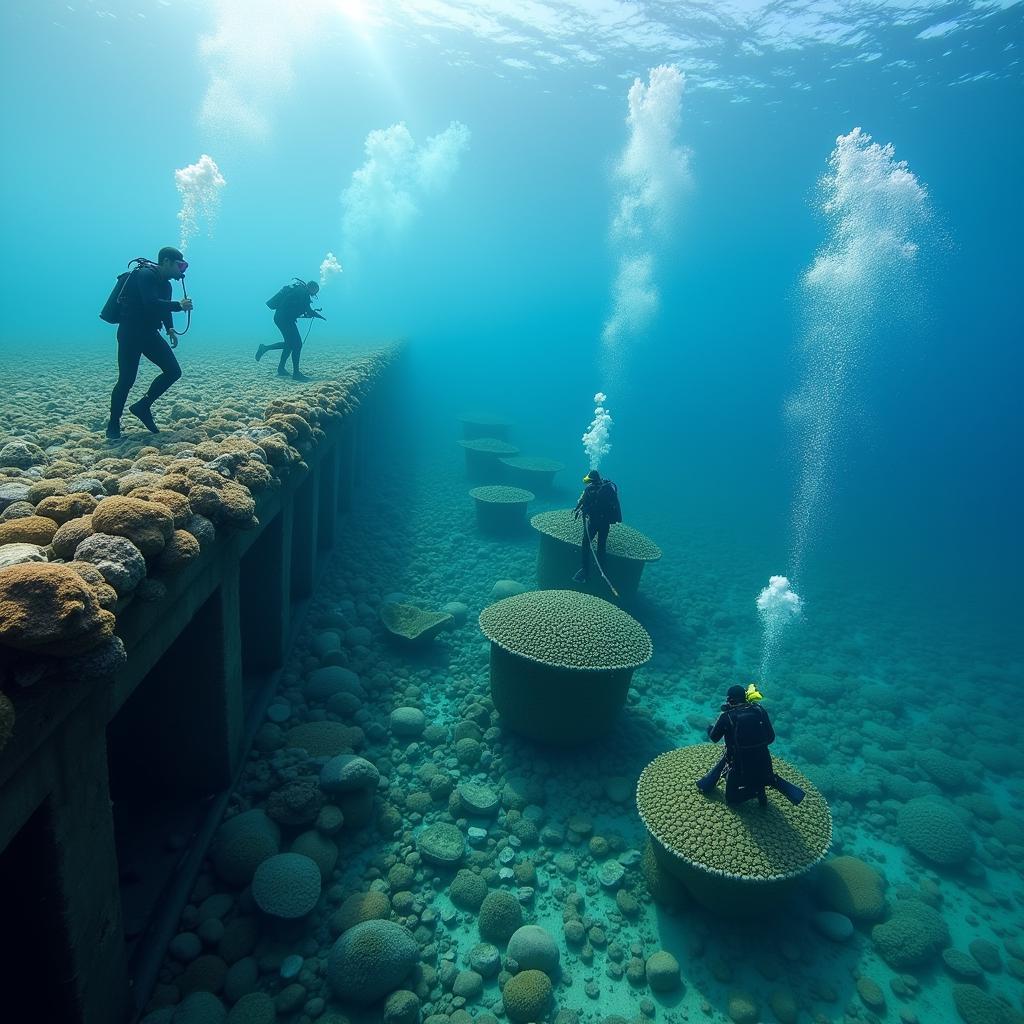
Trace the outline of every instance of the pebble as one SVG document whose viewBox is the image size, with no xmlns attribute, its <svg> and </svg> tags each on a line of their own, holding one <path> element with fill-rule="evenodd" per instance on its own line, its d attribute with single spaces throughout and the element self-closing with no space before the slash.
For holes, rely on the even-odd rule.
<svg viewBox="0 0 1024 1024">
<path fill-rule="evenodd" d="M 293 954 L 288 956 L 282 961 L 279 973 L 282 979 L 287 980 L 291 980 L 297 977 L 303 968 L 304 962 L 303 957 Z"/>
<path fill-rule="evenodd" d="M 198 957 L 202 950 L 202 942 L 197 934 L 190 932 L 183 932 L 175 936 L 171 941 L 168 948 L 171 955 L 176 959 L 182 962 L 189 962 Z"/>
<path fill-rule="evenodd" d="M 292 711 L 289 703 L 281 701 L 277 701 L 269 705 L 266 714 L 268 719 L 273 722 L 278 724 L 286 721 L 291 717 Z"/>
<path fill-rule="evenodd" d="M 467 831 L 467 836 L 470 843 L 475 846 L 483 844 L 487 838 L 487 830 L 476 826 L 470 826 Z"/>
<path fill-rule="evenodd" d="M 612 860 L 603 863 L 598 873 L 598 878 L 602 887 L 611 890 L 616 889 L 621 883 L 625 874 L 625 868 L 617 861 Z"/>
</svg>

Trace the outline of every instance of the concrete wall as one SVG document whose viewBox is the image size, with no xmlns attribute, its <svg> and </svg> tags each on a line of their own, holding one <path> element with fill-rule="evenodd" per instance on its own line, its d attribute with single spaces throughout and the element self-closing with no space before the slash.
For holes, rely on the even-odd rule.
<svg viewBox="0 0 1024 1024">
<path fill-rule="evenodd" d="M 81 687 L 49 685 L 19 702 L 16 733 L 0 756 L 0 938 L 6 952 L 0 958 L 2 1018 L 80 1024 L 119 1024 L 133 1015 L 155 977 L 155 963 L 168 939 L 270 695 L 303 609 L 336 536 L 338 518 L 351 508 L 365 455 L 364 439 L 373 437 L 376 408 L 384 399 L 382 384 L 307 457 L 309 472 L 293 476 L 258 503 L 259 530 L 226 534 L 169 583 L 168 598 L 155 603 L 133 602 L 118 617 L 118 631 L 128 650 L 128 663 L 116 678 Z M 110 780 L 131 800 L 131 779 L 143 780 L 149 798 L 167 797 L 191 815 L 191 849 L 172 854 L 168 876 L 162 878 L 157 859 L 149 863 L 148 895 L 126 927 Z M 129 952 L 139 956 L 135 989 L 129 985 Z M 23 1005 L 32 1015 L 20 1017 L 14 1005 Z"/>
</svg>

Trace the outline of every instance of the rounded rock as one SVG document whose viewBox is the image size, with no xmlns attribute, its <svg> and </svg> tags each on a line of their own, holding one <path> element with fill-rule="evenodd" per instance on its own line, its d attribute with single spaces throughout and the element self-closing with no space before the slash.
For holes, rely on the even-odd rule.
<svg viewBox="0 0 1024 1024">
<path fill-rule="evenodd" d="M 560 956 L 557 943 L 547 930 L 537 925 L 525 925 L 514 932 L 509 941 L 507 949 L 507 956 L 516 962 L 521 970 L 540 970 L 552 978 L 558 973 Z"/>
<path fill-rule="evenodd" d="M 311 858 L 297 853 L 283 853 L 267 858 L 256 868 L 252 881 L 252 895 L 258 907 L 265 913 L 273 917 L 291 919 L 303 917 L 311 911 L 320 897 L 322 881 L 319 867 Z"/>
<path fill-rule="evenodd" d="M 328 960 L 328 979 L 336 997 L 361 1004 L 372 1004 L 397 989 L 419 961 L 419 947 L 409 932 L 399 925 L 389 921 L 371 920 L 357 925 L 342 934 L 331 948 Z"/>
</svg>

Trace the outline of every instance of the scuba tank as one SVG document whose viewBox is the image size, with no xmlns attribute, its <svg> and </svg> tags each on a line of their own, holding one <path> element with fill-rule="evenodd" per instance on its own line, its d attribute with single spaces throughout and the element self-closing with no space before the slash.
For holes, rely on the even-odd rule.
<svg viewBox="0 0 1024 1024">
<path fill-rule="evenodd" d="M 114 287 L 99 313 L 100 319 L 115 326 L 121 323 L 124 306 L 126 301 L 125 290 L 135 272 L 145 266 L 156 267 L 155 263 L 145 258 L 140 257 L 128 262 L 129 270 L 118 275 Z"/>
<path fill-rule="evenodd" d="M 122 321 L 124 309 L 127 299 L 126 290 L 131 279 L 138 270 L 145 268 L 157 268 L 157 264 L 145 257 L 139 257 L 130 261 L 128 265 L 129 269 L 117 276 L 114 287 L 99 313 L 100 318 L 105 322 L 112 325 L 119 325 Z M 187 311 L 187 321 L 185 330 L 176 333 L 180 336 L 187 333 L 191 325 L 191 311 Z M 183 275 L 181 279 L 183 296 L 187 298 Z"/>
</svg>

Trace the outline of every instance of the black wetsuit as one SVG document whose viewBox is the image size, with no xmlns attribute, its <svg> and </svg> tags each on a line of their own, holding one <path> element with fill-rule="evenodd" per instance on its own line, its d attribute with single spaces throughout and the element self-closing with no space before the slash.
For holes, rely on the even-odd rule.
<svg viewBox="0 0 1024 1024">
<path fill-rule="evenodd" d="M 603 567 L 609 530 L 611 525 L 622 521 L 621 510 L 617 487 L 612 481 L 604 479 L 596 483 L 588 483 L 580 497 L 574 510 L 582 514 L 584 522 L 584 531 L 581 543 L 581 567 L 584 580 L 588 578 L 592 559 L 591 542 L 596 539 L 598 561 Z"/>
<path fill-rule="evenodd" d="M 308 318 L 313 316 L 309 291 L 305 284 L 296 282 L 281 289 L 267 304 L 269 308 L 274 309 L 274 322 L 282 334 L 283 342 L 266 346 L 266 350 L 282 350 L 279 366 L 279 372 L 284 372 L 289 356 L 291 356 L 294 372 L 299 374 L 299 364 L 302 345 L 302 339 L 296 323 L 298 318 Z"/>
<path fill-rule="evenodd" d="M 172 328 L 172 313 L 182 311 L 180 302 L 171 299 L 171 282 L 163 278 L 155 267 L 145 266 L 133 272 L 125 287 L 123 308 L 117 332 L 118 348 L 118 378 L 111 396 L 110 420 L 114 425 L 119 422 L 129 393 L 136 380 L 140 359 L 144 356 L 162 371 L 150 385 L 145 400 L 151 404 L 181 377 L 181 369 L 169 344 L 159 332 L 161 326 Z"/>
<path fill-rule="evenodd" d="M 775 739 L 775 732 L 767 712 L 758 703 L 746 703 L 727 707 L 708 731 L 708 737 L 713 743 L 725 737 L 727 760 L 729 767 L 726 783 L 726 801 L 732 805 L 756 797 L 763 806 L 766 802 L 765 787 L 775 785 L 776 777 L 768 747 Z"/>
</svg>

